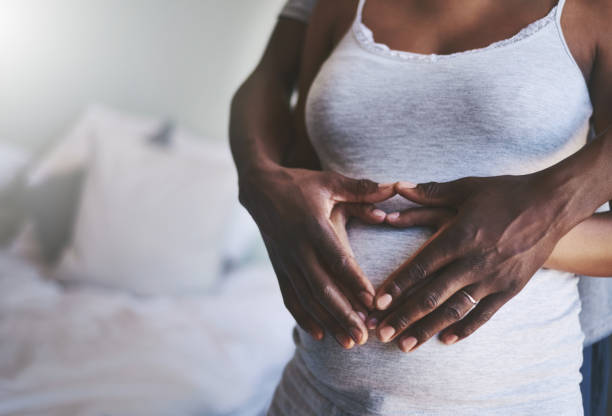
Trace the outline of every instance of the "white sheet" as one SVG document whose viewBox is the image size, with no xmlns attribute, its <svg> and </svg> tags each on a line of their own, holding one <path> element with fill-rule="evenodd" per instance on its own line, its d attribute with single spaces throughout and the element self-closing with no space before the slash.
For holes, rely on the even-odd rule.
<svg viewBox="0 0 612 416">
<path fill-rule="evenodd" d="M 214 294 L 189 298 L 137 298 L 118 293 L 81 288 L 65 290 L 41 278 L 28 264 L 0 253 L 0 415 L 90 416 L 117 415 L 254 415 L 261 411 L 293 350 L 291 338 L 292 319 L 284 309 L 272 270 L 269 266 L 243 268 L 230 276 Z"/>
</svg>

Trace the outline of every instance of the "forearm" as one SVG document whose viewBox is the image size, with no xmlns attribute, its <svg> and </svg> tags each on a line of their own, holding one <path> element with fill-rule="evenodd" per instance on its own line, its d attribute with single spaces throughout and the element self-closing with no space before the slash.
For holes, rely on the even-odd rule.
<svg viewBox="0 0 612 416">
<path fill-rule="evenodd" d="M 293 136 L 288 94 L 279 81 L 266 79 L 267 75 L 259 71 L 255 71 L 236 93 L 232 105 L 230 128 L 230 145 L 239 176 L 245 176 L 256 170 L 281 164 Z"/>
<path fill-rule="evenodd" d="M 536 174 L 537 182 L 545 184 L 545 189 L 551 204 L 556 206 L 556 219 L 553 224 L 554 230 L 559 232 L 561 236 L 567 233 L 590 216 L 601 206 L 612 199 L 612 128 L 589 143 L 573 155 L 559 163 L 547 169 Z"/>
<path fill-rule="evenodd" d="M 544 267 L 571 272 L 576 274 L 600 277 L 612 277 L 612 212 L 595 214 L 575 227 L 558 242 Z"/>
<path fill-rule="evenodd" d="M 264 169 L 279 167 L 293 143 L 294 137 L 294 125 L 290 102 L 291 97 L 297 78 L 300 56 L 305 34 L 305 24 L 289 19 L 280 19 L 275 28 L 263 57 L 257 67 L 236 93 L 232 101 L 230 124 L 230 145 L 240 179 L 247 177 Z"/>
</svg>

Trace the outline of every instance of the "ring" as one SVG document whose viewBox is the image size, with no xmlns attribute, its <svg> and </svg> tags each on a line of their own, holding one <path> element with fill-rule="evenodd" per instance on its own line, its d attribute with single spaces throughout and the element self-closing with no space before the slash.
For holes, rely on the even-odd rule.
<svg viewBox="0 0 612 416">
<path fill-rule="evenodd" d="M 476 305 L 478 303 L 467 291 L 463 290 L 461 290 L 460 293 L 461 293 L 474 305 Z"/>
</svg>

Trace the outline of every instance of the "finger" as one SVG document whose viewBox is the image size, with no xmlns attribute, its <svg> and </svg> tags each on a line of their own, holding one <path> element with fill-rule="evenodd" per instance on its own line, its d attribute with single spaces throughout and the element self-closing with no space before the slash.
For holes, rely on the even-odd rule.
<svg viewBox="0 0 612 416">
<path fill-rule="evenodd" d="M 375 290 L 370 280 L 366 277 L 361 268 L 356 261 L 354 257 L 347 238 L 343 241 L 329 221 L 323 221 L 319 223 L 318 232 L 313 238 L 316 253 L 334 281 L 340 281 L 346 289 L 352 292 L 356 298 L 360 300 L 367 309 L 373 308 L 373 301 Z"/>
<path fill-rule="evenodd" d="M 324 330 L 310 314 L 303 307 L 291 283 L 284 277 L 279 277 L 278 280 L 284 304 L 295 320 L 298 325 L 315 339 L 319 341 L 324 338 Z"/>
<path fill-rule="evenodd" d="M 453 295 L 442 305 L 434 311 L 417 322 L 407 329 L 399 338 L 398 345 L 402 351 L 409 352 L 414 350 L 427 341 L 433 336 L 456 322 L 460 321 L 467 313 L 476 306 L 477 300 L 486 295 L 486 290 L 482 287 L 474 286 L 476 287 L 466 287 Z"/>
<path fill-rule="evenodd" d="M 444 208 L 416 207 L 418 208 L 411 208 L 401 212 L 396 212 L 386 215 L 385 222 L 395 227 L 400 227 L 402 228 L 418 226 L 433 227 L 439 228 L 455 216 L 455 210 Z"/>
<path fill-rule="evenodd" d="M 343 288 L 341 284 L 339 284 L 339 287 L 344 295 L 345 295 L 351 304 L 354 310 L 364 324 L 365 327 L 368 328 L 365 324 L 369 312 L 363 305 L 360 301 L 353 296 L 351 292 Z M 364 339 L 362 340 L 361 345 L 367 341 L 367 330 L 364 335 L 365 335 Z"/>
<path fill-rule="evenodd" d="M 362 344 L 367 338 L 367 330 L 363 321 L 354 309 L 348 299 L 330 277 L 323 269 L 314 252 L 309 250 L 304 250 L 299 254 L 302 274 L 307 277 L 307 281 L 316 301 L 322 305 L 340 324 L 343 329 L 354 339 L 357 344 Z"/>
<path fill-rule="evenodd" d="M 339 174 L 335 174 L 331 180 L 331 188 L 334 193 L 334 199 L 339 202 L 347 202 L 374 203 L 383 201 L 390 198 L 396 194 L 395 183 L 380 184 L 367 179 L 353 179 Z"/>
<path fill-rule="evenodd" d="M 504 304 L 510 300 L 513 296 L 504 292 L 500 292 L 493 295 L 488 296 L 481 300 L 475 308 L 464 318 L 460 321 L 450 326 L 440 334 L 440 338 L 445 344 L 450 345 L 468 337 L 492 318 L 492 317 Z"/>
<path fill-rule="evenodd" d="M 407 299 L 403 300 L 401 305 L 380 323 L 377 328 L 377 335 L 381 341 L 386 342 L 390 341 L 396 337 L 413 324 L 425 316 L 437 309 L 449 299 L 454 294 L 471 283 L 471 270 L 466 264 L 458 263 L 454 264 L 444 269 L 427 284 L 410 295 Z"/>
<path fill-rule="evenodd" d="M 395 187 L 397 193 L 405 198 L 421 205 L 432 206 L 457 206 L 463 201 L 469 192 L 471 184 L 475 179 L 473 178 L 464 178 L 449 182 L 429 182 L 416 185 L 409 182 L 398 182 Z"/>
<path fill-rule="evenodd" d="M 382 310 L 388 309 L 403 293 L 427 278 L 440 269 L 466 252 L 468 246 L 463 240 L 458 228 L 450 225 L 439 230 L 411 257 L 387 278 L 379 288 L 375 297 L 375 304 L 377 309 Z"/>
<path fill-rule="evenodd" d="M 370 330 L 374 330 L 385 318 L 389 316 L 400 306 L 409 299 L 412 294 L 420 288 L 424 287 L 428 282 L 426 281 L 422 281 L 417 284 L 408 291 L 404 292 L 399 299 L 396 299 L 395 306 L 396 307 L 388 309 L 382 310 L 374 310 L 369 313 L 366 319 L 366 327 Z"/>
<path fill-rule="evenodd" d="M 383 223 L 386 217 L 386 213 L 375 206 L 376 205 L 370 204 L 348 203 L 343 203 L 340 208 L 344 211 L 345 220 L 349 218 L 349 217 L 353 217 L 357 218 L 366 223 L 374 225 Z"/>
<path fill-rule="evenodd" d="M 354 348 L 355 342 L 347 332 L 340 324 L 315 298 L 307 281 L 300 271 L 292 266 L 288 266 L 291 271 L 291 275 L 295 277 L 290 281 L 292 285 L 301 305 L 309 312 L 326 331 L 332 335 L 340 346 L 346 349 Z"/>
<path fill-rule="evenodd" d="M 357 313 L 363 322 L 365 323 L 367 316 L 369 312 L 364 306 L 364 302 L 357 299 L 352 291 L 348 289 L 343 285 L 342 281 L 338 280 L 336 283 L 343 293 L 347 298 L 350 302 L 353 308 Z M 346 232 L 345 224 L 344 223 L 338 224 L 336 234 L 337 232 L 338 237 L 350 256 L 354 259 L 354 255 L 349 243 L 348 236 Z M 367 298 L 370 302 L 372 298 L 370 294 Z M 366 337 L 367 339 L 367 332 Z"/>
<path fill-rule="evenodd" d="M 313 308 L 317 317 L 317 318 L 330 334 L 332 334 L 337 343 L 343 348 L 348 350 L 353 348 L 356 344 L 355 340 L 349 335 L 345 331 L 334 317 L 329 314 L 320 304 L 314 304 Z"/>
<path fill-rule="evenodd" d="M 377 311 L 370 312 L 366 319 L 366 327 L 370 330 L 374 330 L 383 319 L 388 315 L 389 315 L 388 311 L 381 311 L 375 310 Z"/>
<path fill-rule="evenodd" d="M 265 245 L 278 281 L 284 304 L 287 309 L 301 328 L 312 336 L 315 340 L 322 340 L 324 336 L 324 330 L 311 315 L 304 309 L 286 272 L 279 255 L 273 245 L 268 239 L 264 239 Z"/>
</svg>

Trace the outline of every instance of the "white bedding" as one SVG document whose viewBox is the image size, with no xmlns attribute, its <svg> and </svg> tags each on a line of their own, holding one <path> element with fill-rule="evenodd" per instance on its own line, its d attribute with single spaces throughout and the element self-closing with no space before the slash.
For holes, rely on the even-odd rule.
<svg viewBox="0 0 612 416">
<path fill-rule="evenodd" d="M 270 397 L 284 364 L 293 352 L 291 336 L 292 319 L 285 310 L 271 267 L 264 265 L 244 268 L 232 274 L 212 294 L 186 298 L 138 298 L 119 293 L 85 288 L 65 289 L 41 277 L 27 263 L 0 252 L 0 416 L 31 415 L 62 416 L 169 415 L 257 415 Z"/>
</svg>

